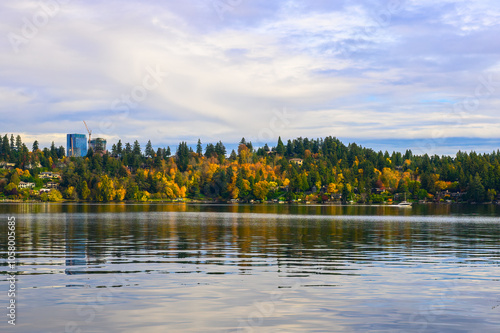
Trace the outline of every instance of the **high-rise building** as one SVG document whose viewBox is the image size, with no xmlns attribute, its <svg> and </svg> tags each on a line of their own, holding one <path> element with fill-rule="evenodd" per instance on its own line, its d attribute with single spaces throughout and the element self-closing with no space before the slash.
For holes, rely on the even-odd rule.
<svg viewBox="0 0 500 333">
<path fill-rule="evenodd" d="M 95 138 L 90 141 L 90 146 L 93 150 L 95 152 L 106 152 L 106 146 L 107 142 L 106 139 L 100 138 Z"/>
<path fill-rule="evenodd" d="M 82 134 L 67 134 L 67 156 L 72 157 L 83 157 L 87 155 L 87 140 L 86 135 Z"/>
</svg>

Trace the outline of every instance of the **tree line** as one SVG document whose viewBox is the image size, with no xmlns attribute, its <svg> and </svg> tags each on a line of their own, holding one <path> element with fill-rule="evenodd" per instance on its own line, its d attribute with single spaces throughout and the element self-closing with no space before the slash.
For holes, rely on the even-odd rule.
<svg viewBox="0 0 500 333">
<path fill-rule="evenodd" d="M 0 198 L 14 199 L 61 200 L 82 200 L 103 202 L 129 200 L 135 201 L 184 199 L 217 201 L 309 201 L 320 202 L 333 201 L 371 203 L 411 200 L 471 202 L 494 202 L 500 189 L 500 151 L 485 154 L 458 152 L 456 156 L 414 155 L 410 149 L 404 153 L 376 151 L 353 143 L 346 145 L 334 137 L 314 139 L 303 138 L 289 139 L 285 144 L 280 137 L 275 145 L 255 148 L 242 137 L 237 149 L 229 153 L 222 142 L 204 144 L 199 140 L 194 150 L 185 142 L 180 142 L 173 154 L 169 147 L 154 149 L 150 140 L 143 149 L 138 141 L 123 144 L 120 139 L 108 152 L 89 150 L 86 157 L 66 157 L 64 147 L 56 147 L 54 143 L 48 148 L 40 149 L 38 142 L 34 142 L 30 151 L 20 137 L 6 134 L 0 143 L 0 161 L 15 164 L 12 169 L 5 168 L 0 170 Z M 41 195 L 39 190 L 47 185 L 48 180 L 40 179 L 39 174 L 45 170 L 60 173 L 59 187 Z M 22 181 L 35 183 L 34 188 L 22 189 L 18 186 Z"/>
</svg>

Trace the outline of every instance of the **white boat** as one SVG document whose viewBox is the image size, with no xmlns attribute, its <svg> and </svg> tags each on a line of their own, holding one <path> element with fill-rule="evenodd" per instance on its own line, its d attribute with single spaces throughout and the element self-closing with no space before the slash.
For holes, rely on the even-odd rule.
<svg viewBox="0 0 500 333">
<path fill-rule="evenodd" d="M 407 202 L 406 199 L 406 192 L 405 194 L 405 200 L 401 202 L 396 206 L 401 207 L 411 207 L 412 205 L 412 203 L 411 202 Z"/>
</svg>

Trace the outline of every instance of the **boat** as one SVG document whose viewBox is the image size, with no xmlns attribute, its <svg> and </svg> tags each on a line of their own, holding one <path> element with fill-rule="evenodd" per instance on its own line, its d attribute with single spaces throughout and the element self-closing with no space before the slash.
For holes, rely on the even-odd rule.
<svg viewBox="0 0 500 333">
<path fill-rule="evenodd" d="M 396 206 L 401 207 L 410 207 L 410 208 L 412 207 L 412 203 L 407 201 L 406 198 L 406 192 L 405 195 L 405 200 L 397 204 L 399 205 Z"/>
</svg>

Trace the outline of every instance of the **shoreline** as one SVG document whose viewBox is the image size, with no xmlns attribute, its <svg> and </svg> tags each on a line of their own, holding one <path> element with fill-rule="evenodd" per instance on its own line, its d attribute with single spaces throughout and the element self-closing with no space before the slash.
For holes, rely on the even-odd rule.
<svg viewBox="0 0 500 333">
<path fill-rule="evenodd" d="M 309 202 L 232 202 L 220 201 L 192 200 L 162 201 L 158 200 L 140 201 L 111 201 L 107 202 L 91 201 L 72 201 L 68 200 L 58 201 L 50 201 L 28 200 L 29 201 L 4 199 L 5 200 L 0 200 L 0 204 L 39 204 L 43 203 L 54 204 L 102 204 L 106 205 L 111 204 L 149 204 L 154 203 L 158 204 L 209 205 L 222 205 L 226 206 L 249 205 L 259 206 L 268 205 L 297 206 L 331 206 L 374 207 L 385 207 L 406 208 L 410 208 L 415 205 L 455 205 L 486 206 L 499 206 L 500 202 L 471 203 L 467 202 L 412 202 L 410 206 L 401 206 L 397 203 L 352 203 L 330 202 L 323 203 Z"/>
</svg>

